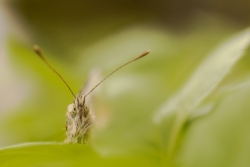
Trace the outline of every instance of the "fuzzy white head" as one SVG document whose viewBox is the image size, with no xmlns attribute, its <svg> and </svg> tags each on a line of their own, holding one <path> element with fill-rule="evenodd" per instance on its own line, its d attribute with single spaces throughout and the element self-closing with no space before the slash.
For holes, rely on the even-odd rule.
<svg viewBox="0 0 250 167">
<path fill-rule="evenodd" d="M 123 67 L 145 56 L 150 52 L 146 51 L 136 58 L 122 65 L 116 69 L 104 78 L 92 88 L 89 92 L 85 94 L 81 93 L 79 95 L 75 96 L 72 90 L 67 83 L 63 78 L 48 62 L 43 55 L 39 47 L 40 46 L 35 45 L 34 48 L 35 53 L 48 65 L 48 67 L 58 75 L 68 88 L 74 97 L 74 102 L 68 106 L 68 109 L 66 115 L 66 137 L 65 142 L 68 143 L 85 143 L 83 144 L 89 143 L 90 136 L 91 130 L 90 126 L 91 127 L 93 120 L 93 113 L 89 111 L 91 110 L 86 106 L 86 97 L 97 87 L 105 80 L 114 73 Z"/>
<path fill-rule="evenodd" d="M 85 105 L 85 97 L 83 94 L 79 94 L 75 99 L 73 104 L 71 104 L 68 106 L 68 110 L 66 114 L 66 138 L 65 142 L 68 143 L 87 143 L 89 138 L 90 138 L 90 131 L 89 129 L 91 124 L 93 120 L 92 117 L 93 119 L 92 113 L 91 113 L 89 108 Z"/>
</svg>

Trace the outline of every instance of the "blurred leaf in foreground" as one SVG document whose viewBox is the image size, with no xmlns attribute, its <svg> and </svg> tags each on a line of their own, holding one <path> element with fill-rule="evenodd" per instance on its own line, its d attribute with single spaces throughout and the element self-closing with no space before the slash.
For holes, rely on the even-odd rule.
<svg viewBox="0 0 250 167">
<path fill-rule="evenodd" d="M 72 166 L 76 167 L 89 166 L 93 167 L 102 166 L 125 166 L 123 167 L 130 166 L 152 166 L 153 164 L 149 157 L 138 156 L 114 157 L 110 157 L 106 158 L 101 156 L 94 150 L 90 147 L 85 145 L 73 144 L 53 143 L 49 143 L 43 142 L 45 143 L 27 143 L 4 148 L 0 149 L 0 167 L 15 166 L 26 166 L 24 167 L 33 166 L 39 166 L 68 167 L 72 167 Z"/>
</svg>

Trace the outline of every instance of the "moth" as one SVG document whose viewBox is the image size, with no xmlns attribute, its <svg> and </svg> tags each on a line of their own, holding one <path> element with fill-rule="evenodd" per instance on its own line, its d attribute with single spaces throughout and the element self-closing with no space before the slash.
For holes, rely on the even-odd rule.
<svg viewBox="0 0 250 167">
<path fill-rule="evenodd" d="M 117 71 L 123 67 L 147 55 L 151 51 L 148 51 L 148 50 L 144 52 L 139 56 L 131 60 L 120 66 L 113 71 L 105 77 L 91 89 L 88 93 L 84 94 L 83 94 L 82 90 L 76 97 L 75 95 L 70 87 L 61 75 L 54 69 L 43 55 L 41 50 L 39 46 L 35 45 L 34 46 L 33 48 L 35 52 L 52 71 L 61 79 L 68 88 L 73 96 L 74 96 L 74 100 L 73 103 L 68 106 L 68 109 L 66 113 L 66 137 L 65 142 L 68 143 L 74 143 L 87 144 L 89 141 L 91 128 L 90 128 L 93 122 L 93 116 L 88 106 L 86 106 L 86 100 L 87 96 L 97 88 L 100 84 Z"/>
</svg>

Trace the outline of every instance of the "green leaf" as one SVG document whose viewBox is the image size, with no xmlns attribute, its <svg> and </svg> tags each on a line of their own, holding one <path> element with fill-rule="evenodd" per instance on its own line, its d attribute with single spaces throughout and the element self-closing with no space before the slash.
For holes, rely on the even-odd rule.
<svg viewBox="0 0 250 167">
<path fill-rule="evenodd" d="M 163 136 L 162 143 L 163 149 L 166 155 L 165 163 L 169 165 L 173 165 L 173 160 L 175 156 L 177 148 L 180 144 L 183 130 L 186 124 L 190 118 L 197 116 L 197 111 L 204 111 L 200 106 L 205 99 L 216 89 L 218 85 L 225 77 L 232 68 L 244 54 L 244 52 L 250 44 L 250 29 L 247 29 L 233 38 L 227 41 L 218 48 L 207 57 L 200 65 L 195 71 L 189 80 L 180 91 L 164 103 L 160 111 L 156 113 L 155 118 L 155 123 L 160 124 L 163 130 L 162 135 Z M 175 115 L 173 125 L 165 124 L 168 122 L 171 115 Z M 169 135 L 166 136 L 167 131 L 169 131 L 169 127 L 171 129 Z M 212 111 L 208 107 L 208 111 Z M 212 106 L 214 104 L 209 104 Z"/>
<path fill-rule="evenodd" d="M 248 46 L 250 42 L 250 29 L 247 29 L 233 38 L 229 40 L 222 45 L 209 55 L 200 66 L 196 69 L 194 73 L 189 80 L 181 90 L 164 103 L 162 107 L 155 117 L 156 122 L 161 122 L 169 113 L 179 111 L 190 114 L 194 112 L 195 110 L 201 103 L 216 87 L 228 73 L 231 69 L 244 54 L 243 54 L 245 50 Z"/>
<path fill-rule="evenodd" d="M 250 139 L 249 124 L 250 112 L 249 114 L 250 107 L 249 103 L 250 95 L 250 88 L 249 79 L 244 83 L 243 81 L 244 87 L 238 88 L 233 91 L 222 98 L 217 106 L 208 117 L 197 120 L 191 124 L 185 134 L 185 138 L 178 153 L 178 159 L 184 166 L 193 167 L 206 167 L 239 166 L 249 166 L 250 161 L 249 159 L 250 149 L 250 145 L 249 143 Z"/>
<path fill-rule="evenodd" d="M 97 153 L 89 146 L 77 144 L 69 144 L 50 142 L 44 143 L 28 143 L 7 147 L 0 149 L 0 166 L 3 167 L 26 166 L 24 167 L 33 166 L 70 167 L 75 166 L 73 167 L 78 167 L 86 166 L 90 167 L 99 166 L 154 166 L 155 164 L 152 159 L 148 158 L 144 155 L 140 156 L 134 156 L 112 157 L 104 157 Z"/>
</svg>

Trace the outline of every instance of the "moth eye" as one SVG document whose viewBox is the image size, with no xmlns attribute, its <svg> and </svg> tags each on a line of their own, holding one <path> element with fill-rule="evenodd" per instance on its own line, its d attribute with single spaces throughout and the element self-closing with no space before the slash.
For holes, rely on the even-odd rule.
<svg viewBox="0 0 250 167">
<path fill-rule="evenodd" d="M 74 104 L 70 104 L 68 107 L 68 111 L 70 112 L 71 111 L 75 111 L 76 109 L 76 108 Z"/>
</svg>

